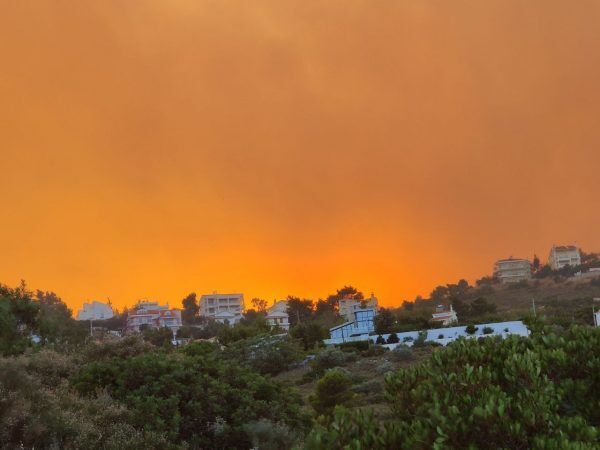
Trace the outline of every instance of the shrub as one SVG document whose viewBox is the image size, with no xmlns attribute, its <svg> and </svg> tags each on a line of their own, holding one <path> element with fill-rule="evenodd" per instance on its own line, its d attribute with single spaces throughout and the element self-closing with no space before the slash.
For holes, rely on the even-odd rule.
<svg viewBox="0 0 600 450">
<path fill-rule="evenodd" d="M 315 392 L 309 399 L 312 406 L 318 414 L 331 414 L 336 405 L 341 405 L 348 402 L 352 398 L 353 394 L 350 390 L 352 383 L 350 377 L 340 370 L 334 369 L 326 372 L 324 376 L 317 381 Z"/>
<path fill-rule="evenodd" d="M 426 363 L 401 370 L 386 378 L 386 395 L 390 402 L 392 418 L 382 423 L 370 413 L 361 411 L 349 412 L 337 410 L 332 421 L 319 420 L 306 440 L 306 448 L 365 448 L 376 449 L 399 448 L 423 449 L 434 448 L 587 448 L 596 448 L 600 434 L 595 425 L 600 423 L 600 380 L 597 376 L 600 366 L 597 349 L 600 345 L 600 330 L 589 327 L 573 327 L 561 335 L 554 334 L 545 329 L 543 334 L 535 332 L 531 338 L 512 336 L 506 339 L 459 340 L 442 352 L 435 352 Z"/>
<path fill-rule="evenodd" d="M 125 338 L 112 341 L 107 341 L 100 343 L 91 343 L 86 346 L 83 351 L 83 358 L 84 362 L 89 362 L 110 359 L 114 357 L 123 358 L 127 358 L 135 356 L 155 350 L 155 346 L 150 343 L 145 341 L 140 335 L 132 335 Z"/>
<path fill-rule="evenodd" d="M 101 392 L 106 392 L 112 397 L 126 405 L 132 415 L 131 423 L 146 430 L 164 435 L 173 446 L 187 445 L 192 448 L 248 448 L 252 445 L 250 437 L 244 430 L 245 424 L 263 419 L 284 424 L 294 429 L 303 430 L 305 420 L 300 410 L 301 401 L 298 395 L 286 387 L 234 363 L 208 355 L 189 355 L 182 351 L 148 353 L 125 359 L 118 358 L 86 364 L 72 379 L 72 385 L 80 394 L 93 400 Z"/>
<path fill-rule="evenodd" d="M 478 329 L 479 328 L 472 324 L 468 324 L 470 325 L 466 326 L 465 331 L 467 334 L 471 335 L 475 334 Z"/>
<path fill-rule="evenodd" d="M 355 341 L 351 342 L 346 342 L 339 345 L 339 348 L 344 351 L 349 351 L 347 350 L 353 351 L 355 350 L 360 351 L 364 351 L 369 349 L 370 347 L 370 341 Z"/>
<path fill-rule="evenodd" d="M 303 358 L 304 354 L 297 341 L 288 337 L 264 335 L 248 339 L 240 340 L 233 343 L 223 351 L 223 357 L 228 360 L 233 364 L 239 363 L 249 368 L 262 374 L 276 375 L 293 367 Z"/>
<path fill-rule="evenodd" d="M 351 389 L 353 392 L 367 396 L 375 397 L 379 397 L 383 392 L 384 387 L 381 381 L 374 379 L 370 379 L 360 384 L 353 386 Z"/>
<path fill-rule="evenodd" d="M 506 329 L 505 327 L 503 331 L 506 333 L 510 332 L 509 331 L 509 328 L 507 327 Z"/>
<path fill-rule="evenodd" d="M 379 345 L 373 345 L 367 350 L 361 352 L 360 355 L 363 357 L 372 357 L 381 355 L 389 351 L 388 349 Z"/>
<path fill-rule="evenodd" d="M 438 337 L 438 339 L 444 339 L 444 334 L 439 334 Z"/>
<path fill-rule="evenodd" d="M 402 362 L 410 361 L 414 359 L 414 355 L 411 348 L 403 345 L 400 345 L 390 352 L 390 358 L 395 361 Z"/>
<path fill-rule="evenodd" d="M 484 327 L 482 331 L 483 334 L 486 335 L 494 333 L 494 332 L 493 328 L 489 327 Z"/>
<path fill-rule="evenodd" d="M 393 333 L 388 336 L 387 343 L 390 344 L 398 343 L 399 341 L 399 339 L 396 333 Z"/>
<path fill-rule="evenodd" d="M 382 337 L 384 336 L 379 335 L 376 340 L 376 344 L 381 345 L 385 344 L 386 342 L 384 338 Z"/>
<path fill-rule="evenodd" d="M 325 370 L 343 366 L 348 363 L 356 359 L 356 355 L 352 353 L 347 353 L 335 348 L 330 347 L 323 350 L 317 354 L 311 364 L 314 372 L 321 375 Z"/>
<path fill-rule="evenodd" d="M 409 336 L 407 336 L 403 338 L 402 342 L 410 342 L 414 341 L 413 337 Z"/>
<path fill-rule="evenodd" d="M 17 358 L 0 358 L 0 440 L 3 448 L 146 448 L 166 447 L 167 443 L 161 434 L 148 432 L 132 424 L 132 412 L 102 392 L 98 397 L 91 399 L 80 398 L 67 387 L 67 377 L 76 370 L 75 362 L 70 358 L 52 351 L 45 351 L 32 355 L 24 355 Z"/>
<path fill-rule="evenodd" d="M 264 450 L 279 450 L 293 447 L 294 443 L 298 441 L 299 437 L 298 433 L 291 429 L 285 423 L 275 422 L 266 419 L 262 419 L 257 421 L 251 422 L 243 426 L 244 430 L 249 437 L 253 448 Z"/>
<path fill-rule="evenodd" d="M 427 332 L 425 331 L 420 331 L 417 338 L 414 342 L 413 346 L 416 347 L 420 347 L 424 346 L 427 340 Z"/>
</svg>

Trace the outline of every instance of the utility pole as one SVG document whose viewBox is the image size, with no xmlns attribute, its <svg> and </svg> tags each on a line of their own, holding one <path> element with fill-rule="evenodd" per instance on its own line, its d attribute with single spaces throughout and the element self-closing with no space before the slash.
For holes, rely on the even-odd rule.
<svg viewBox="0 0 600 450">
<path fill-rule="evenodd" d="M 536 317 L 535 301 L 534 297 L 533 299 L 532 297 L 532 302 L 533 316 Z"/>
</svg>

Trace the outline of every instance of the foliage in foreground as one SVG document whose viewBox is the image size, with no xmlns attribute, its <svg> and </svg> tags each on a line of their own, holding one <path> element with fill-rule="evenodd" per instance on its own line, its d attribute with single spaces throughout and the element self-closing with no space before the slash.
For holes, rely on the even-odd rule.
<svg viewBox="0 0 600 450">
<path fill-rule="evenodd" d="M 345 448 L 360 449 L 409 448 L 413 449 L 486 448 L 536 449 L 598 448 L 600 416 L 600 329 L 573 327 L 562 335 L 539 333 L 530 339 L 514 337 L 507 339 L 460 340 L 442 351 L 435 352 L 426 363 L 402 370 L 387 377 L 387 397 L 392 410 L 393 419 L 380 423 L 368 412 L 348 412 L 338 408 L 333 419 L 322 417 L 307 439 L 307 448 Z"/>
<path fill-rule="evenodd" d="M 177 445 L 187 444 L 193 448 L 251 448 L 253 437 L 247 431 L 249 422 L 268 421 L 277 425 L 279 429 L 305 430 L 305 419 L 300 410 L 300 399 L 292 391 L 277 383 L 245 368 L 216 358 L 207 346 L 192 344 L 179 352 L 155 352 L 143 354 L 126 359 L 118 358 L 87 364 L 72 379 L 73 386 L 85 397 L 96 398 L 98 392 L 105 392 L 125 405 L 132 413 L 132 422 L 134 426 L 166 436 L 167 440 Z"/>
</svg>

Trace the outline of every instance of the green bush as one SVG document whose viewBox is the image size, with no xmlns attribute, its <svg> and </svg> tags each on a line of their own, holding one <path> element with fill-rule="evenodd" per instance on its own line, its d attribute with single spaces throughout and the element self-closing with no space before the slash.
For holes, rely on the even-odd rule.
<svg viewBox="0 0 600 450">
<path fill-rule="evenodd" d="M 193 448 L 251 448 L 251 438 L 244 428 L 247 423 L 264 419 L 275 423 L 279 422 L 295 430 L 304 430 L 305 418 L 300 409 L 301 401 L 298 394 L 280 384 L 236 364 L 225 361 L 212 354 L 204 355 L 181 351 L 147 353 L 125 359 L 119 358 L 85 364 L 72 379 L 72 384 L 80 394 L 92 400 L 97 398 L 98 392 L 105 392 L 125 405 L 132 414 L 131 425 L 162 435 L 171 443 L 179 446 L 188 445 Z"/>
<path fill-rule="evenodd" d="M 17 358 L 0 358 L 0 440 L 3 448 L 40 448 L 44 449 L 63 448 L 67 449 L 86 448 L 92 449 L 111 448 L 133 449 L 166 447 L 167 443 L 163 435 L 132 425 L 132 412 L 103 392 L 93 399 L 80 398 L 68 387 L 67 378 L 77 370 L 76 362 L 70 357 L 51 351 L 43 351 L 32 355 L 23 355 Z"/>
<path fill-rule="evenodd" d="M 387 343 L 390 344 L 398 343 L 399 341 L 399 339 L 396 333 L 393 333 L 388 336 Z"/>
<path fill-rule="evenodd" d="M 333 369 L 326 372 L 324 376 L 316 382 L 315 394 L 310 397 L 310 403 L 318 414 L 323 414 L 327 415 L 332 413 L 335 406 L 345 404 L 352 398 L 353 394 L 349 389 L 352 385 L 352 381 L 349 376 L 339 369 Z"/>
<path fill-rule="evenodd" d="M 401 370 L 387 377 L 386 393 L 392 412 L 392 418 L 384 422 L 375 421 L 370 413 L 337 411 L 332 421 L 319 420 L 306 442 L 306 448 L 370 448 L 374 449 L 397 448 L 425 449 L 434 448 L 520 448 L 547 449 L 578 448 L 585 449 L 598 448 L 600 415 L 600 357 L 597 350 L 600 346 L 600 330 L 587 327 L 574 327 L 560 335 L 543 330 L 529 339 L 515 336 L 504 339 L 460 339 L 443 351 L 434 352 L 426 363 Z"/>
<path fill-rule="evenodd" d="M 413 350 L 409 347 L 403 345 L 399 345 L 394 349 L 390 352 L 390 358 L 395 361 L 402 362 L 412 361 L 414 358 Z"/>
<path fill-rule="evenodd" d="M 483 334 L 485 335 L 492 334 L 494 332 L 493 328 L 489 327 L 484 327 L 482 331 Z"/>
<path fill-rule="evenodd" d="M 425 331 L 420 331 L 416 340 L 414 340 L 413 347 L 421 347 L 425 345 L 427 340 L 427 332 Z"/>
<path fill-rule="evenodd" d="M 471 335 L 475 334 L 478 329 L 479 328 L 472 324 L 470 324 L 466 326 L 465 331 L 467 334 Z"/>
<path fill-rule="evenodd" d="M 271 421 L 266 419 L 262 419 L 257 421 L 248 423 L 242 427 L 248 436 L 252 444 L 252 448 L 263 450 L 281 450 L 294 447 L 300 436 L 297 432 L 284 423 Z"/>
<path fill-rule="evenodd" d="M 351 342 L 346 342 L 339 345 L 339 348 L 344 351 L 350 350 L 353 351 L 353 350 L 362 351 L 368 350 L 370 347 L 370 341 L 355 341 Z"/>
<path fill-rule="evenodd" d="M 262 335 L 248 339 L 240 340 L 233 343 L 223 351 L 222 357 L 228 360 L 233 364 L 242 364 L 262 374 L 276 375 L 292 368 L 305 356 L 297 341 L 286 336 L 282 337 L 278 336 Z"/>
<path fill-rule="evenodd" d="M 376 340 L 376 344 L 380 345 L 384 345 L 386 342 L 384 338 L 382 337 L 384 336 L 379 335 Z"/>
<path fill-rule="evenodd" d="M 330 369 L 343 366 L 350 362 L 356 360 L 356 355 L 353 353 L 347 353 L 335 348 L 330 347 L 323 350 L 317 354 L 311 364 L 313 371 L 317 374 L 321 374 L 328 369 Z"/>
</svg>

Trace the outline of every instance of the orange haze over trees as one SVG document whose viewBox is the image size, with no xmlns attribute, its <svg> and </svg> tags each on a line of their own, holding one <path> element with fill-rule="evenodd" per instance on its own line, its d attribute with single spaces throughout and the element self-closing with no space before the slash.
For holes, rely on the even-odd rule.
<svg viewBox="0 0 600 450">
<path fill-rule="evenodd" d="M 243 2 L 186 0 L 129 2 L 116 1 L 50 2 L 25 0 L 3 2 L 0 17 L 0 99 L 0 193 L 2 200 L 0 282 L 15 285 L 24 277 L 32 288 L 57 291 L 74 309 L 87 299 L 110 299 L 118 308 L 146 297 L 178 305 L 188 292 L 242 291 L 247 298 L 322 297 L 349 283 L 368 294 L 373 290 L 384 306 L 431 291 L 434 286 L 488 274 L 496 257 L 546 255 L 552 243 L 576 243 L 588 250 L 599 249 L 600 77 L 600 3 L 595 1 L 521 0 L 384 2 L 362 0 L 315 2 L 280 0 Z"/>
</svg>

